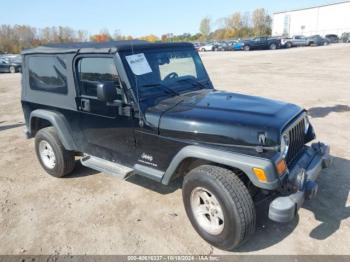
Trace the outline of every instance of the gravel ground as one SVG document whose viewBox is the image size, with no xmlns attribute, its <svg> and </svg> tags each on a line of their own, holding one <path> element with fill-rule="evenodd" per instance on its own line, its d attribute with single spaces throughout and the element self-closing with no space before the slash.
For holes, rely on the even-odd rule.
<svg viewBox="0 0 350 262">
<path fill-rule="evenodd" d="M 256 235 L 236 252 L 230 253 L 213 248 L 197 235 L 186 216 L 178 186 L 167 188 L 141 178 L 124 181 L 78 166 L 72 176 L 62 179 L 52 178 L 43 171 L 35 157 L 32 140 L 26 140 L 23 135 L 23 119 L 20 104 L 20 74 L 0 74 L 0 254 L 350 254 L 350 176 L 350 138 L 350 45 L 340 44 L 325 47 L 301 48 L 286 50 L 246 52 L 204 53 L 202 57 L 216 88 L 293 102 L 309 109 L 319 139 L 330 144 L 335 161 L 333 167 L 323 172 L 319 181 L 320 191 L 316 199 L 305 204 L 292 224 L 281 225 L 267 220 L 266 204 L 258 207 L 258 225 Z"/>
</svg>

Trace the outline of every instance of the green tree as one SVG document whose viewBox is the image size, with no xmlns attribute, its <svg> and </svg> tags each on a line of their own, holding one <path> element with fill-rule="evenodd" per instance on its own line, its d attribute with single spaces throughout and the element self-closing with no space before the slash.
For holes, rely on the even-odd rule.
<svg viewBox="0 0 350 262">
<path fill-rule="evenodd" d="M 208 17 L 206 17 L 201 20 L 199 30 L 201 34 L 205 40 L 207 39 L 211 31 L 211 19 Z"/>
<path fill-rule="evenodd" d="M 252 18 L 254 34 L 257 36 L 266 35 L 271 35 L 271 27 L 272 21 L 271 17 L 268 13 L 264 8 L 260 8 L 253 11 Z"/>
<path fill-rule="evenodd" d="M 236 31 L 238 31 L 243 27 L 242 14 L 240 12 L 236 12 L 234 13 L 226 19 L 226 28 L 228 29 L 232 29 Z"/>
</svg>

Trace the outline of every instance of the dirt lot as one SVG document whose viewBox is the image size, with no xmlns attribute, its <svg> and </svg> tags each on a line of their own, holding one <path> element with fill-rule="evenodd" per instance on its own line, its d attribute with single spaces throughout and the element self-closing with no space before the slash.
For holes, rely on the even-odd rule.
<svg viewBox="0 0 350 262">
<path fill-rule="evenodd" d="M 20 75 L 0 74 L 0 254 L 223 254 L 227 253 L 211 247 L 198 236 L 190 224 L 184 212 L 180 190 L 175 187 L 168 189 L 142 179 L 130 181 L 124 181 L 78 166 L 73 176 L 63 179 L 56 179 L 49 176 L 42 170 L 34 154 L 33 140 L 26 140 L 23 135 L 23 121 L 20 105 Z M 271 51 L 219 53 L 206 53 L 201 55 L 217 88 L 243 93 L 262 96 L 296 103 L 309 109 L 319 139 L 331 144 L 335 159 L 334 166 L 323 173 L 320 179 L 320 191 L 318 197 L 300 210 L 298 218 L 290 224 L 282 225 L 270 222 L 263 206 L 258 206 L 258 226 L 256 236 L 235 253 L 242 254 L 350 254 L 350 175 L 350 46 L 341 44 L 324 47 Z"/>
</svg>

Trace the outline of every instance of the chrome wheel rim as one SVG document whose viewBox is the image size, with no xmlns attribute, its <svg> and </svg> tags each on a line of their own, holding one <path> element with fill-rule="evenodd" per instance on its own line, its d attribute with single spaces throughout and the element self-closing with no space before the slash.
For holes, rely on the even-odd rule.
<svg viewBox="0 0 350 262">
<path fill-rule="evenodd" d="M 55 167 L 56 163 L 56 158 L 53 150 L 51 146 L 47 141 L 43 140 L 39 142 L 39 152 L 42 162 L 47 168 L 52 169 Z"/>
<path fill-rule="evenodd" d="M 210 191 L 206 189 L 201 187 L 197 187 L 192 191 L 191 196 L 191 208 L 195 219 L 200 227 L 210 234 L 215 235 L 219 235 L 223 231 L 224 227 L 224 217 L 222 208 L 219 202 L 215 196 Z"/>
</svg>

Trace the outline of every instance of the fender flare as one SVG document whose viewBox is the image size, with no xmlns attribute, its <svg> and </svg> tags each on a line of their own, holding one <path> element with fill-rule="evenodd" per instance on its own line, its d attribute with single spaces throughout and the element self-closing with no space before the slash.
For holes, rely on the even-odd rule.
<svg viewBox="0 0 350 262">
<path fill-rule="evenodd" d="M 32 128 L 33 118 L 37 118 L 46 120 L 51 123 L 51 124 L 56 130 L 60 140 L 65 148 L 66 150 L 70 150 L 72 151 L 77 149 L 76 145 L 73 138 L 71 134 L 71 131 L 68 123 L 63 114 L 60 113 L 55 111 L 39 109 L 31 112 L 29 120 L 29 131 L 32 136 Z"/>
<path fill-rule="evenodd" d="M 226 151 L 210 148 L 199 146 L 191 145 L 185 147 L 178 152 L 175 156 L 164 174 L 162 178 L 162 184 L 168 185 L 170 182 L 180 164 L 187 158 L 193 158 L 200 159 L 227 166 L 234 168 L 239 169 L 245 173 L 253 184 L 257 187 L 269 190 L 274 190 L 280 185 L 280 181 L 275 169 L 274 165 L 271 160 L 242 154 L 233 152 Z M 253 172 L 254 167 L 263 169 L 268 177 L 268 181 L 264 183 L 259 181 Z"/>
</svg>

